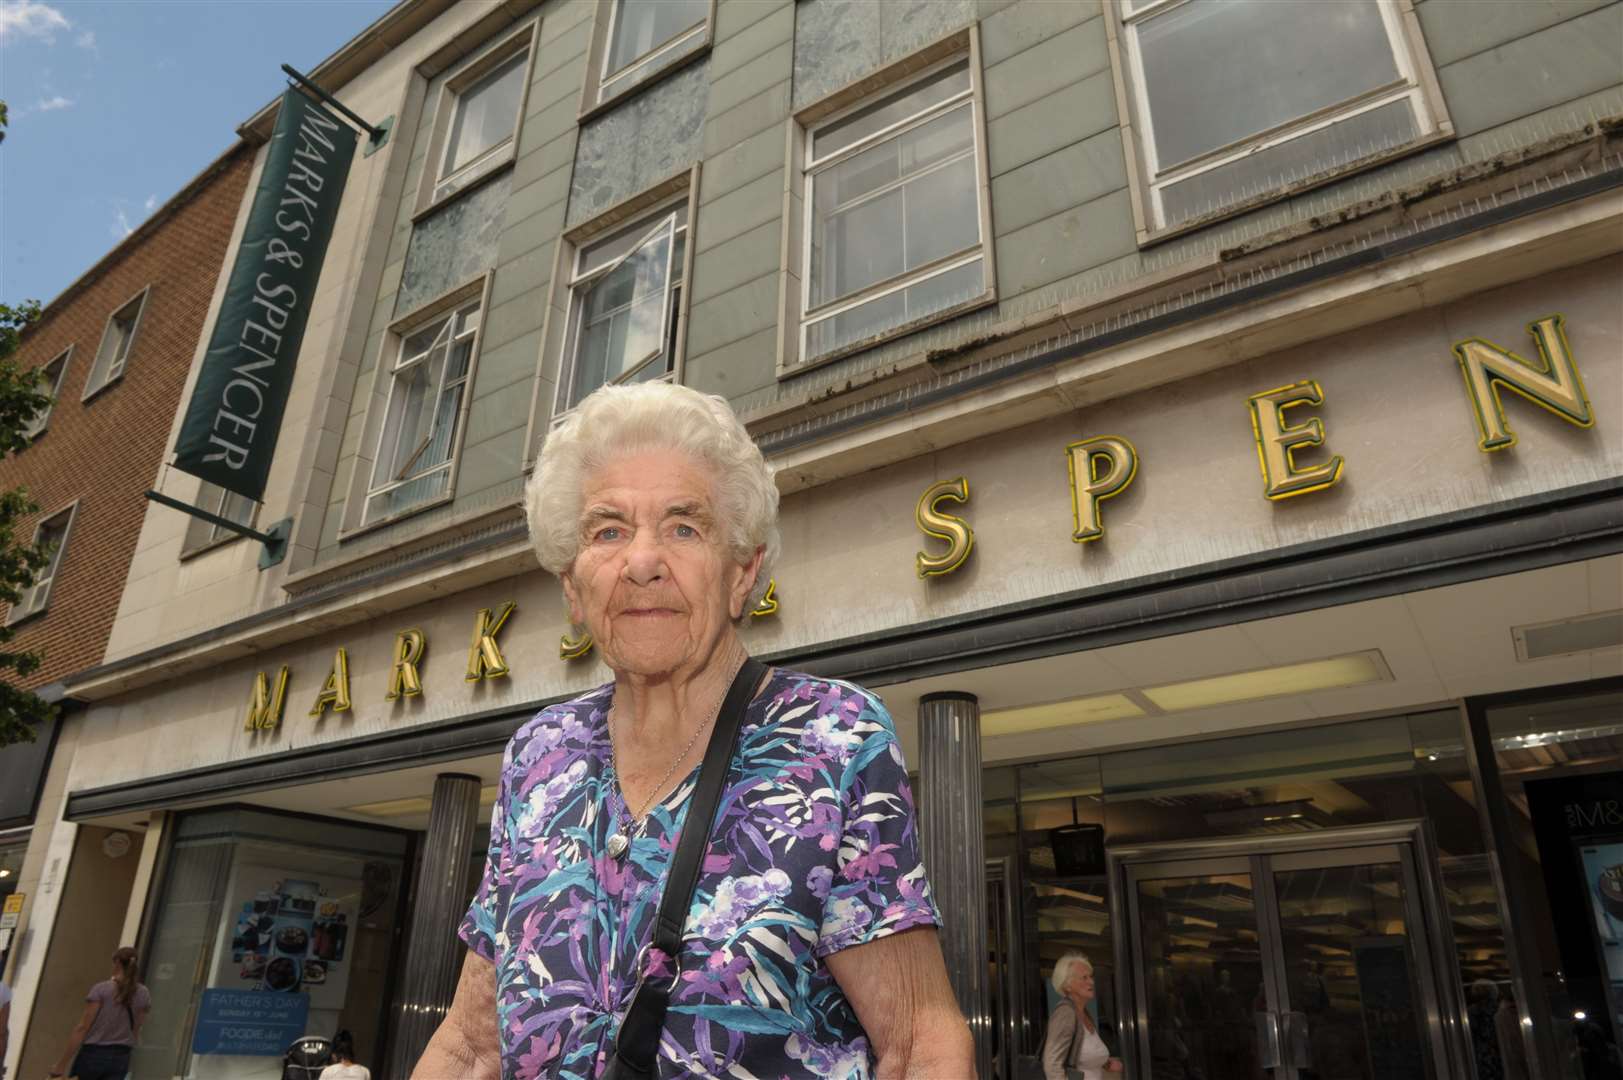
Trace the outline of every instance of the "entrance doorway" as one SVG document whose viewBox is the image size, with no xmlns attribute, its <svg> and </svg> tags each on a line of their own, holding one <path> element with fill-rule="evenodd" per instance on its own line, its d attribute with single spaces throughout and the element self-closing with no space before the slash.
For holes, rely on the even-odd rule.
<svg viewBox="0 0 1623 1080">
<path fill-rule="evenodd" d="M 1122 1027 L 1121 1047 L 1129 1075 L 1154 1080 L 1403 1080 L 1460 1075 L 1460 1033 L 1446 958 L 1453 954 L 1439 892 L 1431 875 L 1426 829 L 1417 822 L 1300 835 L 1147 846 L 1109 851 L 1112 921 L 1115 931 Z"/>
</svg>

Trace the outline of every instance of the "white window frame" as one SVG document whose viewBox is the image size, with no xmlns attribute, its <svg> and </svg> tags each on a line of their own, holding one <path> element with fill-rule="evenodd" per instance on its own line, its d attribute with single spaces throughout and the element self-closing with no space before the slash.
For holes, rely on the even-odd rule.
<svg viewBox="0 0 1623 1080">
<path fill-rule="evenodd" d="M 830 363 L 996 302 L 997 298 L 983 81 L 978 28 L 971 26 L 880 72 L 843 89 L 791 116 L 788 131 L 790 190 L 785 197 L 784 271 L 780 289 L 781 325 L 777 374 L 780 379 Z M 936 260 L 810 310 L 814 179 L 817 174 L 850 157 L 969 103 L 975 167 L 979 246 Z M 814 358 L 806 359 L 806 342 L 810 325 L 978 260 L 982 263 L 984 288 L 979 295 Z M 820 158 L 813 155 L 815 133 L 844 119 L 881 98 L 891 96 L 967 60 L 970 89 Z"/>
<path fill-rule="evenodd" d="M 34 417 L 24 434 L 30 440 L 36 439 L 46 431 L 50 417 L 59 398 L 71 360 L 76 345 L 70 345 L 45 365 L 41 369 L 48 373 L 51 366 L 61 364 L 54 379 L 51 379 L 48 391 L 51 401 Z"/>
<path fill-rule="evenodd" d="M 435 430 L 432 424 L 439 414 L 439 404 L 449 390 L 461 389 L 445 461 L 401 477 L 399 473 L 381 483 L 369 477 L 362 514 L 363 525 L 390 520 L 443 501 L 454 488 L 454 476 L 466 427 L 474 368 L 484 324 L 484 296 L 465 297 L 428 317 L 420 318 L 391 335 L 393 362 L 380 374 L 386 385 L 371 467 L 374 471 L 392 434 L 387 424 L 402 373 L 429 361 L 440 340 L 439 334 L 422 353 L 409 358 L 404 355 L 407 340 L 438 323 L 444 323 L 443 333 L 451 334 L 444 346 L 446 359 L 428 406 L 430 414 L 429 435 L 400 472 L 404 472 L 432 442 Z M 417 504 L 374 518 L 371 506 L 374 499 L 402 487 L 425 479 L 440 471 L 447 474 L 444 491 Z M 465 340 L 469 351 L 467 369 L 454 379 L 448 379 L 450 354 Z M 478 318 L 471 330 L 464 327 L 471 310 Z"/>
<path fill-rule="evenodd" d="M 518 138 L 524 120 L 537 50 L 537 22 L 532 22 L 490 46 L 445 79 L 437 103 L 429 150 L 423 165 L 416 217 L 421 217 L 476 188 L 515 160 Z M 521 91 L 510 134 L 454 170 L 446 171 L 451 149 L 450 138 L 462 104 L 464 92 L 522 53 Z"/>
<path fill-rule="evenodd" d="M 200 518 L 190 518 L 182 544 L 181 558 L 186 559 L 239 539 L 243 539 L 242 535 Z M 241 517 L 233 517 L 228 511 L 232 500 L 245 500 L 246 497 L 205 481 L 201 486 L 195 501 L 198 507 L 251 528 L 257 517 L 260 504 L 248 499 L 247 513 Z"/>
<path fill-rule="evenodd" d="M 108 316 L 86 384 L 81 400 L 87 401 L 122 378 L 140 331 L 151 288 L 149 284 L 118 307 Z M 129 331 L 116 358 L 108 353 L 109 344 L 120 317 L 129 312 Z"/>
<path fill-rule="evenodd" d="M 48 608 L 50 596 L 70 539 L 78 505 L 77 500 L 67 506 L 41 518 L 34 528 L 32 543 L 37 544 L 46 528 L 62 519 L 62 537 L 47 566 L 42 569 L 42 576 L 21 593 L 18 603 L 12 606 L 7 617 L 8 626 L 45 612 Z"/>
<path fill-rule="evenodd" d="M 653 46 L 618 69 L 609 71 L 610 47 L 619 19 L 621 0 L 598 0 L 586 78 L 578 121 L 582 122 L 604 111 L 665 75 L 707 54 L 713 41 L 717 0 L 709 0 L 706 15 L 702 21 Z"/>
<path fill-rule="evenodd" d="M 602 386 L 627 382 L 668 351 L 666 371 L 652 381 L 677 382 L 685 335 L 686 311 L 690 295 L 687 272 L 691 262 L 692 188 L 635 217 L 636 224 L 648 226 L 635 244 L 625 253 L 600 268 L 584 272 L 578 268 L 586 252 L 611 229 L 600 230 L 571 244 L 565 299 L 566 319 L 554 414 L 560 417 L 579 402 L 571 401 L 584 306 L 583 286 L 588 289 L 603 281 L 669 223 L 672 239 L 667 254 L 667 266 L 662 309 L 661 349 L 633 369 L 605 382 Z M 675 239 L 679 234 L 684 240 L 682 265 L 675 265 Z M 671 295 L 673 271 L 681 271 L 680 294 L 673 300 Z"/>
<path fill-rule="evenodd" d="M 1158 162 L 1137 28 L 1144 22 L 1191 0 L 1110 0 L 1107 28 L 1119 99 L 1127 108 L 1122 131 L 1125 150 L 1133 174 L 1132 193 L 1138 239 L 1141 244 L 1185 233 L 1300 192 L 1303 179 L 1313 188 L 1453 137 L 1453 130 L 1411 0 L 1375 0 L 1398 75 L 1393 81 L 1336 104 L 1310 112 L 1256 134 L 1207 151 L 1163 170 Z M 1409 101 L 1415 118 L 1416 136 L 1405 144 L 1338 166 L 1330 166 L 1314 176 L 1282 183 L 1278 189 L 1238 199 L 1231 204 L 1167 225 L 1162 192 L 1178 183 L 1403 99 Z"/>
</svg>

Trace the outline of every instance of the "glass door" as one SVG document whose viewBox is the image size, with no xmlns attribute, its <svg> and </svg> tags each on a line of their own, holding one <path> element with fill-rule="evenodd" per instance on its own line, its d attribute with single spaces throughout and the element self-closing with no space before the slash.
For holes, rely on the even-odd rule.
<svg viewBox="0 0 1623 1080">
<path fill-rule="evenodd" d="M 1210 858 L 1146 858 L 1122 862 L 1136 1019 L 1131 1046 L 1135 1075 L 1158 1080 L 1417 1080 L 1448 1074 L 1444 1024 L 1433 968 L 1433 941 L 1424 916 L 1413 848 L 1390 842 L 1314 850 L 1271 850 L 1264 844 Z"/>
</svg>

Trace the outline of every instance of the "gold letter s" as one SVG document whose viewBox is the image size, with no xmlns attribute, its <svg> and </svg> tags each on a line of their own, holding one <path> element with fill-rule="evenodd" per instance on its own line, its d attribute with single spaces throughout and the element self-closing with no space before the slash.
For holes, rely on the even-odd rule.
<svg viewBox="0 0 1623 1080">
<path fill-rule="evenodd" d="M 949 574 L 961 567 L 971 554 L 974 542 L 973 532 L 967 521 L 939 510 L 936 505 L 944 499 L 966 504 L 970 496 L 967 479 L 960 477 L 953 480 L 937 482 L 925 490 L 918 503 L 915 516 L 918 527 L 928 536 L 947 542 L 949 546 L 946 552 L 934 557 L 923 551 L 917 553 L 917 570 L 920 578 Z"/>
</svg>

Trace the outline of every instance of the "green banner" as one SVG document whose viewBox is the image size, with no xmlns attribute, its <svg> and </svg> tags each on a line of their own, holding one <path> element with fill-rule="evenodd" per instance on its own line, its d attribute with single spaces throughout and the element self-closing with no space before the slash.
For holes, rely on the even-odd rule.
<svg viewBox="0 0 1623 1080">
<path fill-rule="evenodd" d="M 306 322 L 358 137 L 320 105 L 291 88 L 284 95 L 238 254 L 177 442 L 175 468 L 257 501 L 262 500 Z"/>
</svg>

